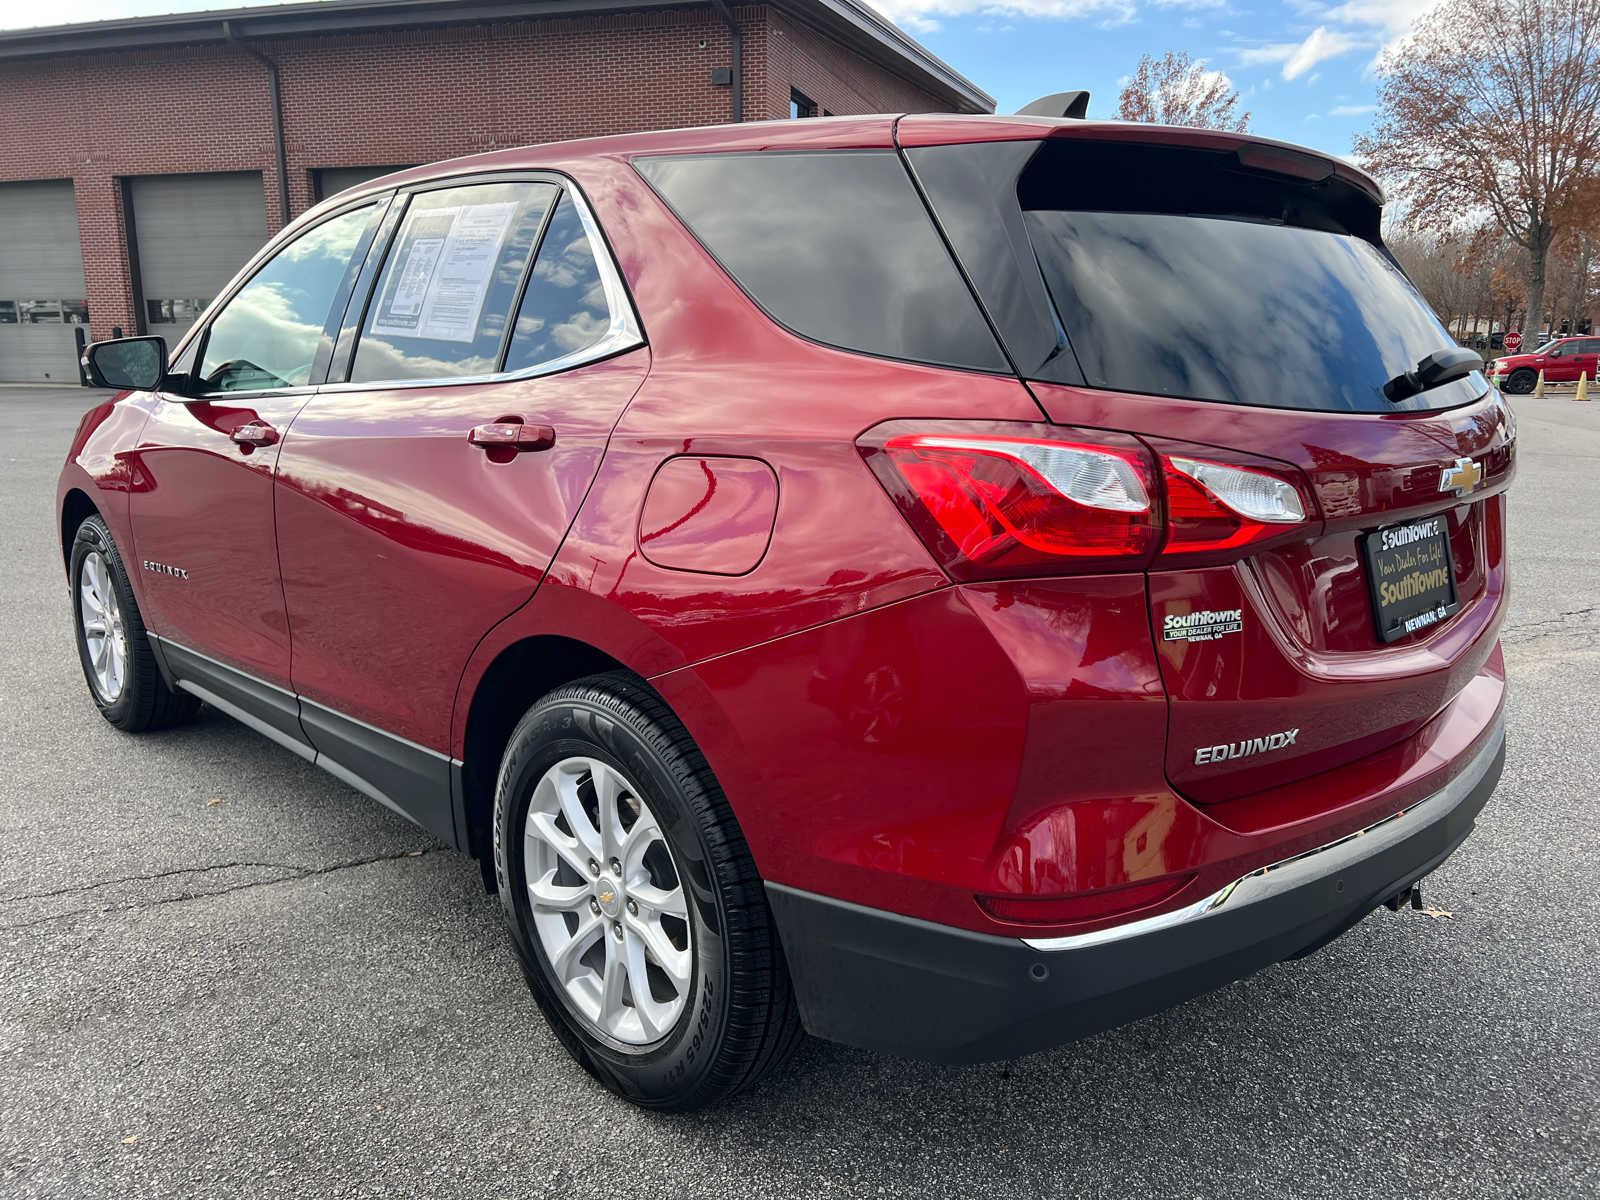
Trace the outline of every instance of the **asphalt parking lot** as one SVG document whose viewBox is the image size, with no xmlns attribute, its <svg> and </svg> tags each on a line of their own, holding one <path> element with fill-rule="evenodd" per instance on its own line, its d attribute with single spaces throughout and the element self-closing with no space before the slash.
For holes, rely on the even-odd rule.
<svg viewBox="0 0 1600 1200">
<path fill-rule="evenodd" d="M 1124 1029 L 1008 1064 L 952 1068 L 907 1063 L 810 1040 L 784 1073 L 719 1109 L 682 1117 L 644 1114 L 602 1092 L 560 1049 L 529 996 L 475 864 L 289 753 L 210 709 L 182 730 L 135 738 L 116 733 L 95 714 L 76 660 L 51 502 L 60 461 L 90 392 L 0 387 L 0 1197 L 752 1197 L 759 1196 L 1078 1197 L 1591 1197 L 1600 1192 L 1600 433 L 1600 404 L 1518 398 L 1522 471 L 1512 502 L 1513 603 L 1504 638 L 1513 684 L 1506 774 L 1473 839 L 1425 885 L 1426 901 L 1452 917 L 1379 911 L 1330 947 Z"/>
</svg>

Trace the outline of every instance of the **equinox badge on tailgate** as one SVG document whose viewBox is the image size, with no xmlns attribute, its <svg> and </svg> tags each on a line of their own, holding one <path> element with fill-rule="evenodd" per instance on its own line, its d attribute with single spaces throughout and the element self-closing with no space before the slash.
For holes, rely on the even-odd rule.
<svg viewBox="0 0 1600 1200">
<path fill-rule="evenodd" d="M 1281 749 L 1294 744 L 1299 728 L 1265 737 L 1197 749 L 1195 755 L 1195 764 L 1216 763 L 1252 755 L 1265 751 Z"/>
</svg>

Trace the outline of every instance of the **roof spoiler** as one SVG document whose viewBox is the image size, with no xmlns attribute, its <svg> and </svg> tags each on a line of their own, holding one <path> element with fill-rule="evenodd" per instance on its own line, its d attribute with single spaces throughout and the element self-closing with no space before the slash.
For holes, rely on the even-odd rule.
<svg viewBox="0 0 1600 1200">
<path fill-rule="evenodd" d="M 1086 89 L 1053 94 L 1037 99 L 1019 110 L 1015 115 L 1037 116 L 1083 120 L 1087 118 L 1087 110 L 1090 94 Z"/>
</svg>

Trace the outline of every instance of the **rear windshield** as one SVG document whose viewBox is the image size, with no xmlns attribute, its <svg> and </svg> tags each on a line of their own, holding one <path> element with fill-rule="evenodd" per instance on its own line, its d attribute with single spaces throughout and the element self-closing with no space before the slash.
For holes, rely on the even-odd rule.
<svg viewBox="0 0 1600 1200">
<path fill-rule="evenodd" d="M 1383 396 L 1383 385 L 1430 353 L 1456 344 L 1380 246 L 1349 230 L 1360 207 L 1342 182 L 1330 179 L 1319 186 L 1268 178 L 1259 182 L 1230 154 L 1103 146 L 1048 148 L 1020 180 L 1019 195 L 1029 239 L 1086 382 L 1093 387 L 1271 407 L 1355 411 L 1436 408 L 1469 402 L 1487 387 L 1480 373 L 1393 405 Z M 1095 160 L 1069 164 L 1066 154 Z"/>
</svg>

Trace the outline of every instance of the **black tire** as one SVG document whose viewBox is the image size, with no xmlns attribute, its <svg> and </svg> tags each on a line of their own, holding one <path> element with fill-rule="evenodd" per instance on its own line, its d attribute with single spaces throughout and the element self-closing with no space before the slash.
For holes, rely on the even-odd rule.
<svg viewBox="0 0 1600 1200">
<path fill-rule="evenodd" d="M 530 710 L 513 733 L 501 762 L 494 816 L 494 855 L 500 893 L 524 974 L 554 1032 L 579 1064 L 616 1095 L 645 1108 L 682 1112 L 713 1104 L 751 1085 L 789 1058 L 803 1036 L 786 962 L 749 846 L 701 752 L 661 698 L 630 672 L 613 672 L 583 679 L 551 692 Z M 532 919 L 524 859 L 524 825 L 535 788 L 551 767 L 575 756 L 599 760 L 624 775 L 654 816 L 688 902 L 693 981 L 677 1021 L 658 1042 L 633 1046 L 615 1040 L 577 1010 L 552 969 Z"/>
<path fill-rule="evenodd" d="M 198 697 L 169 689 L 161 675 L 127 573 L 111 533 L 100 515 L 87 517 L 76 532 L 71 551 L 69 575 L 76 644 L 90 694 L 105 719 L 121 731 L 135 733 L 167 728 L 190 720 L 201 706 Z M 127 671 L 116 696 L 105 695 L 97 681 L 88 644 L 80 595 L 85 564 L 96 553 L 105 564 L 119 606 L 126 647 Z"/>
<path fill-rule="evenodd" d="M 1537 373 L 1525 367 L 1512 372 L 1503 385 L 1505 392 L 1520 395 L 1529 394 L 1534 391 L 1537 380 Z"/>
</svg>

